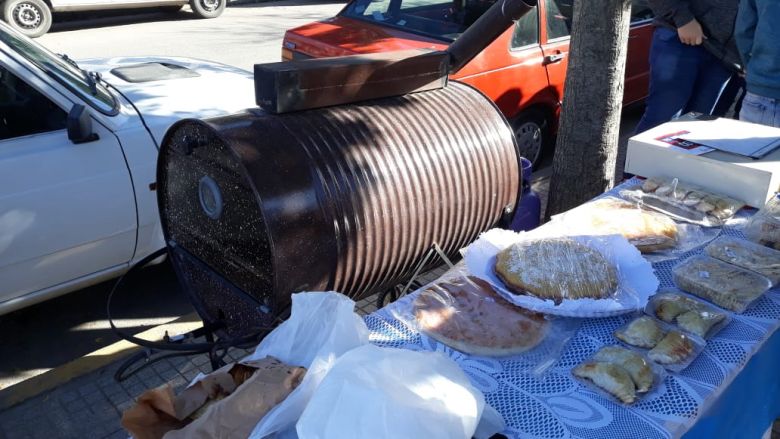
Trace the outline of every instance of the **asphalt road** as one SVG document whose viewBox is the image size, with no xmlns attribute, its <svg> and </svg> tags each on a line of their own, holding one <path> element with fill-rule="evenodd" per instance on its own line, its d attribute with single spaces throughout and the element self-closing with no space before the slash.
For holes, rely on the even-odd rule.
<svg viewBox="0 0 780 439">
<path fill-rule="evenodd" d="M 229 6 L 217 19 L 196 19 L 187 7 L 176 13 L 109 14 L 93 15 L 84 20 L 60 22 L 55 16 L 55 24 L 50 32 L 36 40 L 57 53 L 67 53 L 71 58 L 80 59 L 104 57 L 157 55 L 191 57 L 221 62 L 251 71 L 255 63 L 280 61 L 282 40 L 285 30 L 334 15 L 343 7 L 344 2 L 337 0 L 284 0 L 280 1 Z"/>
</svg>

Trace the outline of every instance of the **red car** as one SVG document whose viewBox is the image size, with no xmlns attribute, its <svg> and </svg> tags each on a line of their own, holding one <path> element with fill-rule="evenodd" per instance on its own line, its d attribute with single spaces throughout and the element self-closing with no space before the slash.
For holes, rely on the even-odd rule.
<svg viewBox="0 0 780 439">
<path fill-rule="evenodd" d="M 476 87 L 493 100 L 512 124 L 523 155 L 536 164 L 544 154 L 551 149 L 560 111 L 569 46 L 573 0 L 540 0 L 538 6 L 506 31 L 452 78 Z M 351 55 L 418 48 L 444 49 L 486 10 L 493 3 L 482 0 L 351 0 L 337 16 L 288 30 L 283 41 L 282 56 L 283 60 Z M 633 0 L 632 15 L 624 97 L 624 105 L 642 100 L 647 94 L 649 68 L 648 57 L 652 33 L 652 13 L 644 0 Z"/>
</svg>

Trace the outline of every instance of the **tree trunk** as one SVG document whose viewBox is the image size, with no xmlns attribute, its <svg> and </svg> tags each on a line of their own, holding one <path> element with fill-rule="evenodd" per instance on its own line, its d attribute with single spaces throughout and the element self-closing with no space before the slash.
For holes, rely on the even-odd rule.
<svg viewBox="0 0 780 439">
<path fill-rule="evenodd" d="M 631 0 L 576 0 L 574 4 L 573 25 L 561 120 L 554 157 L 546 218 L 574 207 L 613 187 L 614 183 L 624 82 L 625 65 L 630 17 Z"/>
</svg>

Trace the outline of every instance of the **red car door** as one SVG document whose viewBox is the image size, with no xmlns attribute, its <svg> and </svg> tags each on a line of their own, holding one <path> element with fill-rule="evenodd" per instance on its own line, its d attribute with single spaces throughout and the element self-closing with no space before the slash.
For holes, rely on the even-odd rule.
<svg viewBox="0 0 780 439">
<path fill-rule="evenodd" d="M 550 84 L 562 101 L 566 71 L 568 64 L 570 34 L 574 0 L 544 0 L 543 21 L 545 25 L 542 29 L 544 60 Z M 649 64 L 648 60 L 651 38 L 653 29 L 652 22 L 652 13 L 647 5 L 647 0 L 632 0 L 632 11 L 625 76 L 624 96 L 623 103 L 628 104 L 642 100 L 647 94 L 649 71 Z"/>
<path fill-rule="evenodd" d="M 623 103 L 625 105 L 643 100 L 647 95 L 649 83 L 649 54 L 653 30 L 653 14 L 648 5 L 646 0 L 632 0 L 631 26 L 628 43 L 628 52 L 626 66 L 624 94 Z"/>
<path fill-rule="evenodd" d="M 540 108 L 548 108 L 554 100 L 550 97 L 548 80 L 543 61 L 539 29 L 540 17 L 536 7 L 492 43 L 452 78 L 471 85 L 478 89 L 494 101 L 513 126 L 521 154 L 535 162 L 541 153 L 540 133 L 533 127 L 539 125 L 525 123 L 530 111 L 536 115 L 544 113 Z"/>
<path fill-rule="evenodd" d="M 494 101 L 509 120 L 515 117 L 521 110 L 534 102 L 542 91 L 547 88 L 548 83 L 542 62 L 543 55 L 539 42 L 539 19 L 537 10 L 535 8 L 492 43 L 452 78 L 476 87 Z"/>
<path fill-rule="evenodd" d="M 560 103 L 563 98 L 563 92 L 569 53 L 570 32 L 573 9 L 573 0 L 545 0 L 539 4 L 543 4 L 542 21 L 545 25 L 541 29 L 542 36 L 543 64 L 546 68 L 550 88 L 554 91 L 556 100 Z"/>
</svg>

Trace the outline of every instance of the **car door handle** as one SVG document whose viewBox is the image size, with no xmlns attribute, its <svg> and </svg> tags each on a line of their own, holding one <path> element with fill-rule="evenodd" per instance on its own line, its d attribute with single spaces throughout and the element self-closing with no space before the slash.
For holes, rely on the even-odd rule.
<svg viewBox="0 0 780 439">
<path fill-rule="evenodd" d="M 565 56 L 565 53 L 560 53 L 558 54 L 548 55 L 543 58 L 543 65 L 546 65 L 555 63 L 559 62 L 563 60 Z"/>
</svg>

